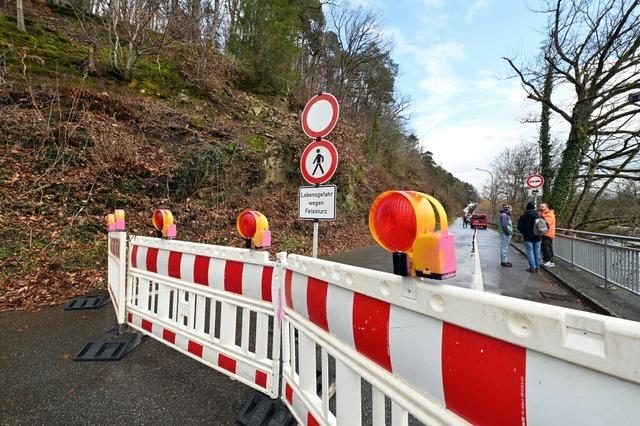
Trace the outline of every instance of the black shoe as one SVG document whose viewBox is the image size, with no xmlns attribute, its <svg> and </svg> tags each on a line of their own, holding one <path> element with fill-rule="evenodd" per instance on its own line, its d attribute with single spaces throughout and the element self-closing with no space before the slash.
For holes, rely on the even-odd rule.
<svg viewBox="0 0 640 426">
<path fill-rule="evenodd" d="M 536 271 L 535 269 L 530 267 L 531 268 L 526 269 L 526 271 L 531 273 L 535 273 Z"/>
<path fill-rule="evenodd" d="M 506 267 L 511 267 L 513 266 L 511 262 L 501 262 L 501 266 Z"/>
</svg>

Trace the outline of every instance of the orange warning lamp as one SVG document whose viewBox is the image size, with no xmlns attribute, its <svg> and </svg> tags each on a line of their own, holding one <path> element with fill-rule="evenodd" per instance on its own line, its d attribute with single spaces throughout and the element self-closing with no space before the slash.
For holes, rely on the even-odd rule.
<svg viewBox="0 0 640 426">
<path fill-rule="evenodd" d="M 269 248 L 271 245 L 271 234 L 268 228 L 268 220 L 263 214 L 257 211 L 245 210 L 238 215 L 236 223 L 237 230 L 245 240 L 247 248 Z"/>
<path fill-rule="evenodd" d="M 448 233 L 446 215 L 443 208 L 435 198 L 419 192 L 411 191 L 387 191 L 376 198 L 372 205 L 369 216 L 369 226 L 374 240 L 384 248 L 393 253 L 393 264 L 394 274 L 405 276 L 424 276 L 440 279 L 447 278 L 455 275 L 455 249 L 452 236 Z M 439 219 L 441 231 L 435 233 L 436 219 L 436 211 Z"/>
<path fill-rule="evenodd" d="M 154 226 L 157 230 L 161 232 L 163 237 L 172 239 L 176 237 L 177 232 L 172 213 L 166 209 L 156 209 L 153 213 L 152 218 L 152 222 Z"/>
</svg>

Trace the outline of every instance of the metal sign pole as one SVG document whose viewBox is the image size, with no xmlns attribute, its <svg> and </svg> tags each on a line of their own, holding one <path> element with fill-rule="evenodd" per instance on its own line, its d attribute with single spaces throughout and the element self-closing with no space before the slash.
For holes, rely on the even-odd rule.
<svg viewBox="0 0 640 426">
<path fill-rule="evenodd" d="M 312 256 L 313 258 L 317 258 L 318 250 L 318 240 L 319 226 L 319 222 L 318 220 L 314 220 L 313 225 L 313 241 Z"/>
</svg>

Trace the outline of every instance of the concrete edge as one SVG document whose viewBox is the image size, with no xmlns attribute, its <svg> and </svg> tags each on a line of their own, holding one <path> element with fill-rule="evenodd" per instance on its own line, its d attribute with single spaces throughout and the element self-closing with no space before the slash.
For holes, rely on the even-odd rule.
<svg viewBox="0 0 640 426">
<path fill-rule="evenodd" d="M 576 289 L 570 282 L 550 270 L 550 269 L 543 266 L 542 269 L 545 273 L 574 295 L 598 313 L 615 317 L 622 318 L 621 316 L 607 308 L 592 298 Z M 520 247 L 515 243 L 512 242 L 510 245 L 523 255 L 526 256 L 526 251 Z"/>
</svg>

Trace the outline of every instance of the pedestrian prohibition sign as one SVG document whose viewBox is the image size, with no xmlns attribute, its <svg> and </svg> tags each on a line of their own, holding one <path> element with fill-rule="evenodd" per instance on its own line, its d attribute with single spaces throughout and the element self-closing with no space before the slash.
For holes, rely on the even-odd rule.
<svg viewBox="0 0 640 426">
<path fill-rule="evenodd" d="M 334 174 L 336 170 L 338 162 L 338 154 L 334 145 L 326 139 L 320 139 L 312 142 L 306 147 L 301 156 L 300 167 L 303 178 L 310 184 L 322 184 L 328 181 Z"/>
</svg>

